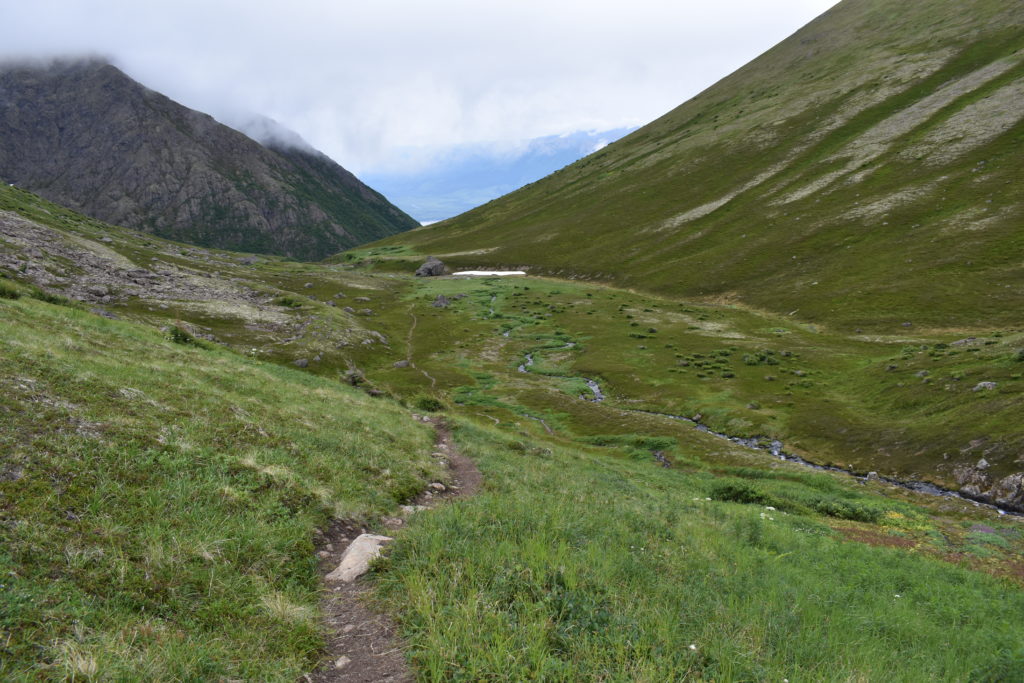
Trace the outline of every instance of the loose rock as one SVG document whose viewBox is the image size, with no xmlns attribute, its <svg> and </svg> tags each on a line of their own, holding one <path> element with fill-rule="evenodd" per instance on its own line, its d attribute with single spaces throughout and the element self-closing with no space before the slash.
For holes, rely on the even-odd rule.
<svg viewBox="0 0 1024 683">
<path fill-rule="evenodd" d="M 393 540 L 389 537 L 371 534 L 362 534 L 351 543 L 345 552 L 338 567 L 324 578 L 328 581 L 338 581 L 349 583 L 367 572 L 371 561 L 380 555 L 383 545 Z"/>
</svg>

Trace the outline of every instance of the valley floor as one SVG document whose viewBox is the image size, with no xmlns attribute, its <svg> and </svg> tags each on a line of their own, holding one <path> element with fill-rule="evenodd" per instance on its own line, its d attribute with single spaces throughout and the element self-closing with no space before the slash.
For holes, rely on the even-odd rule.
<svg viewBox="0 0 1024 683">
<path fill-rule="evenodd" d="M 956 487 L 957 470 L 988 459 L 991 478 L 1011 475 L 1019 445 L 1021 330 L 916 330 L 894 338 L 838 333 L 782 316 L 714 302 L 681 302 L 593 284 L 540 278 L 422 279 L 351 263 L 299 264 L 171 245 L 31 205 L 20 208 L 53 240 L 123 264 L 111 270 L 50 246 L 0 245 L 8 262 L 0 288 L 0 676 L 6 680 L 297 680 L 324 657 L 319 552 L 337 524 L 395 535 L 388 552 L 363 581 L 368 604 L 395 621 L 411 671 L 419 680 L 1016 680 L 1024 669 L 1024 529 L 1019 518 L 965 500 L 914 493 L 877 478 L 814 470 L 772 455 L 772 441 L 813 462 Z M 477 496 L 394 521 L 433 481 L 451 482 L 422 414 L 446 415 L 453 441 L 482 471 L 484 484 Z M 93 272 L 135 280 L 99 284 Z"/>
</svg>

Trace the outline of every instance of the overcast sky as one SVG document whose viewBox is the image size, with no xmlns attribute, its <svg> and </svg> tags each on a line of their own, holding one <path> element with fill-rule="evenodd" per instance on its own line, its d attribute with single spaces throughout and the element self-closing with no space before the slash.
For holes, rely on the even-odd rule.
<svg viewBox="0 0 1024 683">
<path fill-rule="evenodd" d="M 512 156 L 529 140 L 545 136 L 637 126 L 656 118 L 769 48 L 833 5 L 835 0 L 445 0 L 291 0 L 287 2 L 241 0 L 0 0 L 3 31 L 0 57 L 100 54 L 151 88 L 230 123 L 256 112 L 277 120 L 355 173 L 423 173 L 449 147 L 482 144 Z"/>
</svg>

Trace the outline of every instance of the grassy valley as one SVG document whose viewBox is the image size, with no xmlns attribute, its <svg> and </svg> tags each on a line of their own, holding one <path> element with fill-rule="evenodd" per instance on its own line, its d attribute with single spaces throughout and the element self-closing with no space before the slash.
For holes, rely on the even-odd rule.
<svg viewBox="0 0 1024 683">
<path fill-rule="evenodd" d="M 345 680 L 362 675 L 338 647 L 358 626 L 331 601 L 348 590 L 320 579 L 353 535 L 366 530 L 395 537 L 357 586 L 363 606 L 395 626 L 399 639 L 373 653 L 401 651 L 410 668 L 392 675 L 426 681 L 803 681 L 1024 681 L 1024 351 L 1021 172 L 1022 9 L 1003 2 L 846 0 L 762 57 L 652 124 L 543 180 L 454 219 L 312 263 L 183 244 L 103 223 L 14 186 L 0 185 L 0 679 L 15 681 Z M 413 277 L 428 253 L 451 266 L 525 267 L 527 277 Z M 484 480 L 475 496 L 455 496 L 468 456 Z"/>
<path fill-rule="evenodd" d="M 3 676 L 9 679 L 293 679 L 315 667 L 326 637 L 318 619 L 317 538 L 336 518 L 375 531 L 428 485 L 446 476 L 432 456 L 433 433 L 412 415 L 441 408 L 453 428 L 455 441 L 484 471 L 483 493 L 410 519 L 372 575 L 378 607 L 395 617 L 409 644 L 407 657 L 422 680 L 766 679 L 1010 680 L 1024 663 L 1024 638 L 1018 626 L 1024 535 L 1019 520 L 963 500 L 917 494 L 880 480 L 810 469 L 705 430 L 783 442 L 787 452 L 846 468 L 954 485 L 952 467 L 986 457 L 1000 473 L 1012 469 L 1022 330 L 840 334 L 794 318 L 727 303 L 695 302 L 556 278 L 418 279 L 394 271 L 390 247 L 353 252 L 332 264 L 304 264 L 179 245 L 92 221 L 15 188 L 2 188 L 2 402 Z"/>
<path fill-rule="evenodd" d="M 651 124 L 555 174 L 453 219 L 383 241 L 422 255 L 433 254 L 457 266 L 528 267 L 532 273 L 591 280 L 687 300 L 734 301 L 848 332 L 860 329 L 898 334 L 906 321 L 922 329 L 994 329 L 1018 323 L 1024 295 L 1021 193 L 1023 131 L 1019 105 L 1024 73 L 1021 6 L 980 0 L 955 5 L 939 0 L 910 3 L 846 0 L 762 56 Z"/>
</svg>

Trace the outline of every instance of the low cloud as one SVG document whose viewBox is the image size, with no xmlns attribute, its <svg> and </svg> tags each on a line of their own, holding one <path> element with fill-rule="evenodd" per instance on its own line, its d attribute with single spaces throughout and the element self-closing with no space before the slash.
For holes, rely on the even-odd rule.
<svg viewBox="0 0 1024 683">
<path fill-rule="evenodd" d="M 401 164 L 428 165 L 448 147 L 486 142 L 513 147 L 517 142 L 580 130 L 604 130 L 641 125 L 664 113 L 793 32 L 829 6 L 834 0 L 721 0 L 716 3 L 640 0 L 630 3 L 597 1 L 495 0 L 484 5 L 468 0 L 387 0 L 371 3 L 326 3 L 315 0 L 295 0 L 287 4 L 233 0 L 153 0 L 143 3 L 121 0 L 67 3 L 62 0 L 37 0 L 31 3 L 8 3 L 4 10 L 5 37 L 0 56 L 39 57 L 72 54 L 102 54 L 149 87 L 234 125 L 255 112 L 275 120 L 358 174 Z"/>
</svg>

